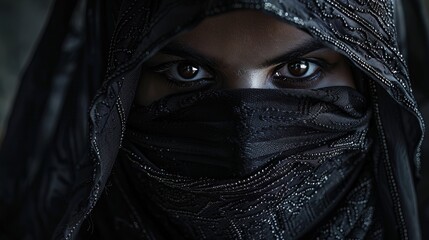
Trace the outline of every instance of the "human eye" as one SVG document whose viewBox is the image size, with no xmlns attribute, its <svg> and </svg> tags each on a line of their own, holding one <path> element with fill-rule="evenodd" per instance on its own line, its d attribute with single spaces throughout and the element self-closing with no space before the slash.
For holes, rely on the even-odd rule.
<svg viewBox="0 0 429 240">
<path fill-rule="evenodd" d="M 273 76 L 273 83 L 279 87 L 284 88 L 310 88 L 314 87 L 323 79 L 325 71 L 328 66 L 327 62 L 317 59 L 299 59 L 281 65 L 275 69 Z"/>
<path fill-rule="evenodd" d="M 178 60 L 160 64 L 151 68 L 153 72 L 163 75 L 170 83 L 176 86 L 181 87 L 193 87 L 213 82 L 214 76 L 207 70 L 202 66 L 194 62 L 187 60 Z"/>
</svg>

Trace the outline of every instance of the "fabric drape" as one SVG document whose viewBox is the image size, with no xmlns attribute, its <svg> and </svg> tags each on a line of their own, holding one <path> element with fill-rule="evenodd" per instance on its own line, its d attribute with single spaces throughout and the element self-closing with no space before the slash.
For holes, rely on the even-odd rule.
<svg viewBox="0 0 429 240">
<path fill-rule="evenodd" d="M 132 180 L 128 183 L 135 186 L 136 192 L 128 194 L 128 198 L 136 198 L 137 203 L 153 206 L 160 218 L 152 217 L 151 222 L 167 222 L 163 232 L 173 239 L 178 231 L 185 239 L 291 239 L 312 235 L 327 239 L 336 238 L 381 239 L 381 228 L 376 218 L 374 186 L 368 159 L 371 140 L 368 136 L 370 113 L 366 99 L 355 90 L 347 87 L 333 87 L 315 90 L 291 90 L 255 89 L 212 91 L 179 95 L 165 98 L 146 107 L 135 106 L 131 109 L 123 144 L 124 157 L 119 160 L 126 169 L 124 173 Z"/>
<path fill-rule="evenodd" d="M 375 198 L 382 200 L 379 209 L 385 239 L 420 239 L 420 234 L 414 184 L 421 163 L 420 158 L 424 124 L 411 89 L 407 66 L 399 44 L 395 18 L 398 12 L 395 1 L 339 1 L 331 0 L 309 1 L 254 0 L 206 1 L 131 0 L 115 1 L 56 1 L 44 35 L 23 78 L 0 153 L 0 229 L 2 238 L 57 239 L 76 239 L 88 234 L 82 226 L 86 218 L 90 220 L 95 206 L 95 216 L 102 216 L 98 207 L 110 207 L 102 193 L 109 190 L 110 183 L 106 186 L 120 151 L 127 128 L 128 116 L 133 104 L 135 90 L 140 78 L 141 67 L 146 60 L 178 34 L 195 26 L 206 17 L 243 9 L 257 10 L 276 17 L 305 31 L 328 46 L 343 54 L 366 78 L 370 89 L 369 98 L 372 114 L 373 149 L 371 153 L 374 167 L 369 169 L 374 173 L 367 175 L 363 174 L 362 182 L 373 182 Z M 122 196 L 122 202 L 133 189 L 132 185 L 113 188 L 113 197 Z M 154 236 L 149 230 L 163 233 L 154 223 L 145 226 L 148 239 Z M 112 186 L 130 181 L 119 172 Z M 131 209 L 133 204 L 116 207 L 127 213 L 140 211 Z M 134 218 L 131 213 L 126 218 Z"/>
</svg>

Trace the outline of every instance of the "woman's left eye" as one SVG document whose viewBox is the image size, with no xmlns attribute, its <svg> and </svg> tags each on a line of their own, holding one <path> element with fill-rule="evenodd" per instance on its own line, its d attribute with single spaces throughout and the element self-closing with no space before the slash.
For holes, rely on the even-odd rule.
<svg viewBox="0 0 429 240">
<path fill-rule="evenodd" d="M 275 83 L 279 85 L 287 88 L 300 87 L 306 87 L 309 85 L 313 84 L 322 77 L 322 64 L 318 62 L 311 60 L 299 60 L 291 62 L 282 65 L 275 70 L 273 76 Z"/>
<path fill-rule="evenodd" d="M 195 83 L 201 81 L 213 80 L 213 76 L 203 67 L 190 61 L 182 60 L 167 63 L 157 66 L 152 70 L 155 72 L 160 73 L 166 76 L 168 80 L 173 82 L 175 84 L 184 84 Z"/>
</svg>

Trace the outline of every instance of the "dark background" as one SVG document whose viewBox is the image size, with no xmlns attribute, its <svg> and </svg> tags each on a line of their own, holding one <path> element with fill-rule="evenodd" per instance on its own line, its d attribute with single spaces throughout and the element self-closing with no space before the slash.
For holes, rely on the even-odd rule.
<svg viewBox="0 0 429 240">
<path fill-rule="evenodd" d="M 6 118 L 12 104 L 14 95 L 18 86 L 20 73 L 24 68 L 29 59 L 32 51 L 36 44 L 39 34 L 43 27 L 44 22 L 49 11 L 52 0 L 0 0 L 0 143 L 3 135 L 3 129 L 5 128 Z"/>
</svg>

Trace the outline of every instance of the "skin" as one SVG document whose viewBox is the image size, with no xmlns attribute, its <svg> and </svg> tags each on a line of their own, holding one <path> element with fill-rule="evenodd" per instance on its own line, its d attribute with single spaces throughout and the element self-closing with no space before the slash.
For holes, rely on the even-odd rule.
<svg viewBox="0 0 429 240">
<path fill-rule="evenodd" d="M 249 10 L 243 10 L 228 13 L 206 19 L 195 28 L 177 37 L 145 63 L 137 93 L 136 100 L 138 104 L 147 105 L 165 96 L 178 93 L 193 91 L 198 91 L 209 88 L 228 89 L 251 88 L 265 88 L 269 89 L 286 88 L 312 89 L 333 86 L 344 86 L 355 87 L 352 70 L 346 58 L 333 50 L 325 47 L 307 33 L 295 27 L 266 14 Z"/>
</svg>

